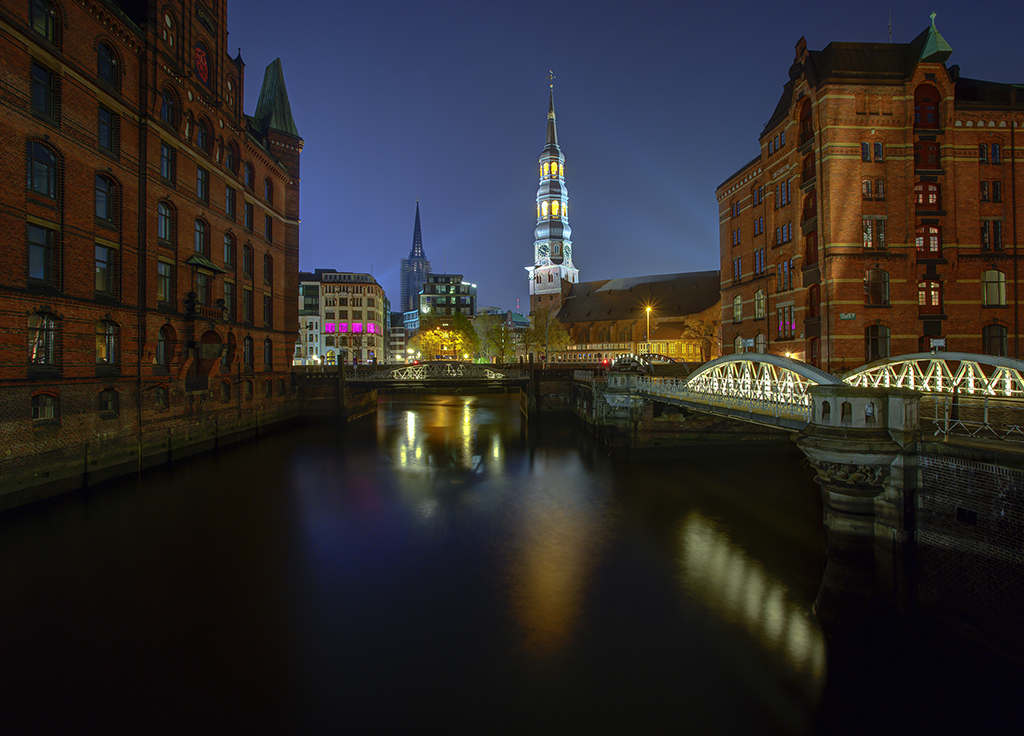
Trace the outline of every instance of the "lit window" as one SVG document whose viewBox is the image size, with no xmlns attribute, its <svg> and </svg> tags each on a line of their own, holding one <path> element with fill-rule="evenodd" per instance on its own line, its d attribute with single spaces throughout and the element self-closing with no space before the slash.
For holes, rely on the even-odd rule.
<svg viewBox="0 0 1024 736">
<path fill-rule="evenodd" d="M 982 299 L 983 306 L 1006 306 L 1006 278 L 1004 273 L 998 270 L 987 270 L 982 273 L 982 286 L 983 290 Z"/>
</svg>

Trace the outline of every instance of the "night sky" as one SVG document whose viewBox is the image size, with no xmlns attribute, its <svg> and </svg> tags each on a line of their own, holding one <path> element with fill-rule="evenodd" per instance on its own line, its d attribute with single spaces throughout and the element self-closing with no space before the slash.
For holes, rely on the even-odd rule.
<svg viewBox="0 0 1024 736">
<path fill-rule="evenodd" d="M 777 103 L 801 35 L 811 49 L 822 49 L 831 41 L 887 42 L 891 6 L 892 42 L 906 43 L 927 27 L 935 10 L 937 27 L 954 51 L 947 64 L 960 64 L 962 76 L 1001 82 L 1024 82 L 1020 40 L 1024 5 L 1008 2 L 710 3 L 670 2 L 481 2 L 228 0 L 229 47 L 246 61 L 245 111 L 254 112 L 265 65 L 281 57 L 294 118 L 305 143 L 302 161 L 300 267 L 373 273 L 398 308 L 400 259 L 409 255 L 417 197 L 420 202 L 424 251 L 435 272 L 459 273 L 478 286 L 479 304 L 528 310 L 527 266 L 532 263 L 539 158 L 545 139 L 549 68 L 554 70 L 559 142 L 565 156 L 574 260 L 583 281 L 640 275 L 719 269 L 716 187 L 758 153 L 758 136 Z"/>
</svg>

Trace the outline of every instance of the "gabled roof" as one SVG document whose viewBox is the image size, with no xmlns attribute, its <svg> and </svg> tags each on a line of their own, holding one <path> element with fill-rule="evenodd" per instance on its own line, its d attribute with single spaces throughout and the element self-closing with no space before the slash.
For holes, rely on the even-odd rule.
<svg viewBox="0 0 1024 736">
<path fill-rule="evenodd" d="M 646 319 L 646 306 L 652 306 L 652 315 L 660 320 L 697 314 L 714 306 L 720 299 L 720 271 L 715 271 L 696 272 L 635 277 L 579 283 L 572 285 L 557 316 L 558 320 L 564 323 L 633 320 Z"/>
<path fill-rule="evenodd" d="M 280 58 L 277 58 L 267 67 L 253 119 L 258 130 L 265 132 L 271 129 L 298 138 L 300 137 L 295 124 L 290 107 Z"/>
</svg>

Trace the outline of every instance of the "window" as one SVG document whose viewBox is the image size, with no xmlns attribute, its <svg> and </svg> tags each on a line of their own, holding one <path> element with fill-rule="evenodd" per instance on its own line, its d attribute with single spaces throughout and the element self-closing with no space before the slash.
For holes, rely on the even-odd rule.
<svg viewBox="0 0 1024 736">
<path fill-rule="evenodd" d="M 872 180 L 868 179 L 864 179 L 862 182 L 862 198 L 868 200 L 872 199 Z"/>
<path fill-rule="evenodd" d="M 800 112 L 800 145 L 804 144 L 813 137 L 813 133 L 811 111 L 811 104 L 809 99 L 805 99 Z"/>
<path fill-rule="evenodd" d="M 157 298 L 159 302 L 170 303 L 172 300 L 172 264 L 161 261 L 157 263 Z"/>
<path fill-rule="evenodd" d="M 741 281 L 742 277 L 742 273 L 741 258 L 738 257 L 733 259 L 733 281 L 737 282 Z"/>
<path fill-rule="evenodd" d="M 105 43 L 100 42 L 97 47 L 97 75 L 99 79 L 112 85 L 116 85 L 116 60 L 110 47 Z"/>
<path fill-rule="evenodd" d="M 915 184 L 915 204 L 918 209 L 933 210 L 941 209 L 940 184 L 932 182 L 919 182 Z"/>
<path fill-rule="evenodd" d="M 919 314 L 941 314 L 943 310 L 942 295 L 942 287 L 941 282 L 934 280 L 923 280 L 919 282 L 918 292 Z"/>
<path fill-rule="evenodd" d="M 105 246 L 95 245 L 95 291 L 104 294 L 113 295 L 114 291 L 115 279 L 116 250 Z"/>
<path fill-rule="evenodd" d="M 204 119 L 199 119 L 196 123 L 196 146 L 205 153 L 209 153 L 210 136 L 208 126 Z"/>
<path fill-rule="evenodd" d="M 117 120 L 115 115 L 110 111 L 103 107 L 98 107 L 98 146 L 109 153 L 116 154 L 117 150 L 116 134 L 117 126 Z"/>
<path fill-rule="evenodd" d="M 1007 328 L 1001 325 L 995 324 L 984 326 L 982 333 L 982 351 L 984 354 L 1002 357 L 1007 357 Z"/>
<path fill-rule="evenodd" d="M 866 249 L 875 249 L 882 250 L 886 248 L 886 220 L 882 219 L 868 218 L 864 218 L 862 223 L 863 231 L 863 247 Z"/>
<path fill-rule="evenodd" d="M 264 195 L 267 202 L 273 204 L 273 186 L 270 178 L 266 177 L 264 183 Z M 557 214 L 557 211 L 554 213 Z"/>
<path fill-rule="evenodd" d="M 236 174 L 238 169 L 238 152 L 236 144 L 232 141 L 228 145 L 225 156 L 225 166 L 231 171 Z"/>
<path fill-rule="evenodd" d="M 32 397 L 31 401 L 32 419 L 35 421 L 55 421 L 58 417 L 58 401 L 57 397 L 49 394 L 39 394 Z"/>
<path fill-rule="evenodd" d="M 263 295 L 263 322 L 265 326 L 272 327 L 273 325 L 273 297 L 270 295 Z"/>
<path fill-rule="evenodd" d="M 271 254 L 264 254 L 263 261 L 263 279 L 266 284 L 272 284 L 273 280 L 273 260 Z"/>
<path fill-rule="evenodd" d="M 264 340 L 264 349 L 263 358 L 264 364 L 268 367 L 272 367 L 273 363 L 273 344 L 270 338 Z"/>
<path fill-rule="evenodd" d="M 206 305 L 210 303 L 210 275 L 205 273 L 200 272 L 196 274 L 196 303 L 202 305 Z"/>
<path fill-rule="evenodd" d="M 169 204 L 161 201 L 157 206 L 157 238 L 165 245 L 171 245 L 173 233 L 173 221 L 171 208 Z"/>
<path fill-rule="evenodd" d="M 882 142 L 874 142 L 873 146 L 874 154 L 874 161 L 879 162 L 884 161 L 884 147 Z"/>
<path fill-rule="evenodd" d="M 982 302 L 983 306 L 1006 306 L 1006 281 L 1005 274 L 998 270 L 987 270 L 982 273 Z"/>
<path fill-rule="evenodd" d="M 225 233 L 223 241 L 223 259 L 225 266 L 233 266 L 235 262 L 235 246 L 233 237 L 229 234 Z"/>
<path fill-rule="evenodd" d="M 99 401 L 99 412 L 103 415 L 107 415 L 111 417 L 116 417 L 119 409 L 118 396 L 118 392 L 111 389 L 105 389 L 100 392 L 98 397 Z"/>
<path fill-rule="evenodd" d="M 777 291 L 787 291 L 793 288 L 793 282 L 794 266 L 793 259 L 781 260 L 776 266 L 777 282 Z"/>
<path fill-rule="evenodd" d="M 28 224 L 28 272 L 29 278 L 47 282 L 55 283 L 54 231 L 36 225 Z"/>
<path fill-rule="evenodd" d="M 56 44 L 57 40 L 57 31 L 56 14 L 51 5 L 47 0 L 30 0 L 30 26 L 33 31 L 44 39 L 52 44 Z"/>
<path fill-rule="evenodd" d="M 1001 181 L 992 181 L 991 185 L 992 187 L 992 201 L 998 203 L 1002 202 Z"/>
<path fill-rule="evenodd" d="M 758 333 L 755 337 L 755 351 L 758 353 L 767 353 L 767 336 L 762 333 Z"/>
<path fill-rule="evenodd" d="M 808 308 L 807 312 L 809 318 L 813 318 L 820 317 L 820 286 L 816 284 L 810 287 L 808 291 Z"/>
<path fill-rule="evenodd" d="M 153 389 L 154 403 L 159 409 L 166 409 L 169 405 L 169 399 L 167 386 L 159 385 Z"/>
<path fill-rule="evenodd" d="M 253 381 L 249 380 L 243 382 L 243 392 L 246 400 L 251 400 L 253 397 Z"/>
<path fill-rule="evenodd" d="M 743 338 L 739 335 L 734 336 L 733 344 L 734 354 L 740 354 L 744 352 L 743 347 Z"/>
<path fill-rule="evenodd" d="M 942 247 L 941 228 L 936 225 L 922 225 L 917 227 L 916 234 L 916 245 L 919 258 L 940 258 L 942 253 Z"/>
<path fill-rule="evenodd" d="M 991 146 L 991 164 L 1001 164 L 1001 149 L 999 143 L 992 143 Z"/>
<path fill-rule="evenodd" d="M 273 218 L 269 215 L 265 215 L 265 237 L 267 240 L 272 242 L 273 238 Z"/>
<path fill-rule="evenodd" d="M 1002 228 L 1002 220 L 983 220 L 981 223 L 981 249 L 986 250 L 1003 251 Z"/>
<path fill-rule="evenodd" d="M 208 171 L 201 167 L 197 167 L 196 194 L 197 198 L 207 204 L 209 200 L 209 175 Z"/>
<path fill-rule="evenodd" d="M 40 142 L 29 142 L 28 147 L 27 185 L 29 190 L 37 194 L 53 199 L 57 198 L 57 159 L 53 152 Z"/>
<path fill-rule="evenodd" d="M 934 141 L 919 141 L 915 143 L 914 150 L 915 167 L 918 169 L 931 170 L 936 170 L 940 168 L 940 153 L 938 143 Z"/>
<path fill-rule="evenodd" d="M 222 381 L 220 387 L 221 399 L 222 403 L 229 403 L 231 396 L 231 392 L 230 383 L 226 381 Z"/>
<path fill-rule="evenodd" d="M 742 321 L 742 299 L 740 295 L 735 295 L 733 299 L 733 322 L 738 323 Z"/>
<path fill-rule="evenodd" d="M 755 293 L 754 302 L 754 319 L 764 319 L 766 311 L 766 296 L 764 290 L 759 290 Z"/>
<path fill-rule="evenodd" d="M 234 284 L 230 282 L 224 282 L 224 302 L 225 318 L 232 321 L 235 319 L 235 309 L 234 288 Z"/>
<path fill-rule="evenodd" d="M 209 251 L 209 230 L 207 224 L 202 219 L 196 219 L 194 230 L 194 251 L 202 255 L 206 255 Z"/>
<path fill-rule="evenodd" d="M 114 225 L 114 188 L 111 180 L 106 177 L 98 174 L 95 178 L 95 218 L 105 224 L 112 226 Z"/>
<path fill-rule="evenodd" d="M 254 361 L 253 355 L 254 347 L 254 343 L 252 337 L 246 336 L 243 341 L 243 362 L 247 367 L 252 368 Z"/>
<path fill-rule="evenodd" d="M 989 190 L 989 181 L 980 181 L 980 199 L 982 202 L 986 202 L 990 201 Z"/>
<path fill-rule="evenodd" d="M 930 85 L 921 85 L 915 90 L 914 113 L 914 128 L 937 129 L 939 125 L 938 109 L 939 97 L 938 91 Z"/>
<path fill-rule="evenodd" d="M 264 379 L 264 393 L 265 397 L 269 398 L 273 396 L 273 384 L 272 379 Z"/>
<path fill-rule="evenodd" d="M 56 77 L 50 70 L 36 63 L 32 63 L 32 84 L 31 103 L 33 112 L 53 122 L 56 118 Z"/>
<path fill-rule="evenodd" d="M 156 365 L 166 368 L 170 367 L 173 357 L 173 332 L 169 325 L 165 325 L 158 330 L 155 358 Z"/>
<path fill-rule="evenodd" d="M 175 128 L 176 116 L 175 101 L 173 95 L 169 90 L 165 89 L 161 94 L 160 107 L 160 119 Z"/>
<path fill-rule="evenodd" d="M 805 237 L 805 246 L 804 265 L 807 266 L 818 263 L 818 249 L 817 230 L 809 232 Z"/>
<path fill-rule="evenodd" d="M 242 269 L 244 274 L 251 278 L 253 270 L 253 249 L 248 244 L 243 247 L 243 256 Z"/>
<path fill-rule="evenodd" d="M 57 367 L 57 330 L 55 318 L 48 314 L 42 313 L 35 313 L 28 318 L 28 339 L 29 361 L 31 365 Z"/>
<path fill-rule="evenodd" d="M 888 327 L 881 325 L 872 325 L 865 329 L 865 362 L 870 363 L 890 356 L 890 331 Z"/>
<path fill-rule="evenodd" d="M 788 339 L 793 337 L 795 333 L 795 326 L 794 309 L 793 305 L 777 308 L 777 326 L 778 338 L 783 339 Z"/>
<path fill-rule="evenodd" d="M 979 163 L 988 163 L 988 144 L 979 144 L 978 149 L 978 157 Z"/>
<path fill-rule="evenodd" d="M 226 186 L 225 191 L 225 213 L 229 219 L 234 220 L 236 213 L 236 190 L 230 186 Z"/>
<path fill-rule="evenodd" d="M 861 142 L 861 156 L 863 162 L 871 162 L 871 144 L 868 142 Z"/>
<path fill-rule="evenodd" d="M 251 324 L 253 321 L 253 294 L 251 289 L 243 289 L 242 298 L 242 302 L 243 320 L 247 323 Z"/>
<path fill-rule="evenodd" d="M 160 174 L 162 178 L 172 183 L 175 178 L 176 151 L 171 147 L 161 141 L 160 162 Z"/>
<path fill-rule="evenodd" d="M 244 202 L 244 227 L 250 232 L 252 232 L 254 227 L 254 205 L 249 202 Z"/>
<path fill-rule="evenodd" d="M 244 177 L 243 179 L 245 186 L 251 190 L 253 187 L 253 169 L 251 163 L 247 161 L 244 165 Z"/>
<path fill-rule="evenodd" d="M 884 189 L 884 179 L 877 179 L 875 183 L 875 200 L 885 200 Z"/>
<path fill-rule="evenodd" d="M 766 252 L 764 247 L 757 249 L 754 253 L 754 277 L 764 275 L 766 271 Z"/>
<path fill-rule="evenodd" d="M 865 295 L 865 304 L 871 306 L 889 306 L 889 275 L 887 271 L 878 268 L 868 269 L 865 275 L 864 291 Z"/>
<path fill-rule="evenodd" d="M 779 141 L 779 146 L 784 148 L 785 144 L 785 132 L 784 130 L 780 132 Z"/>
</svg>

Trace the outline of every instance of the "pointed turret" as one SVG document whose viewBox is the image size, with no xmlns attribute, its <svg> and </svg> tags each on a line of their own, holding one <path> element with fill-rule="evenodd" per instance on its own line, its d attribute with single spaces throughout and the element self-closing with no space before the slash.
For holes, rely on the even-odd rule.
<svg viewBox="0 0 1024 736">
<path fill-rule="evenodd" d="M 255 127 L 262 132 L 273 130 L 296 138 L 300 137 L 293 118 L 284 79 L 280 57 L 273 61 L 266 69 L 264 78 L 254 116 Z"/>
<path fill-rule="evenodd" d="M 919 61 L 926 62 L 944 63 L 952 53 L 952 48 L 945 40 L 938 31 L 935 25 L 936 13 L 932 12 L 930 16 L 931 20 L 931 26 L 926 30 L 927 35 L 924 42 Z"/>
</svg>

